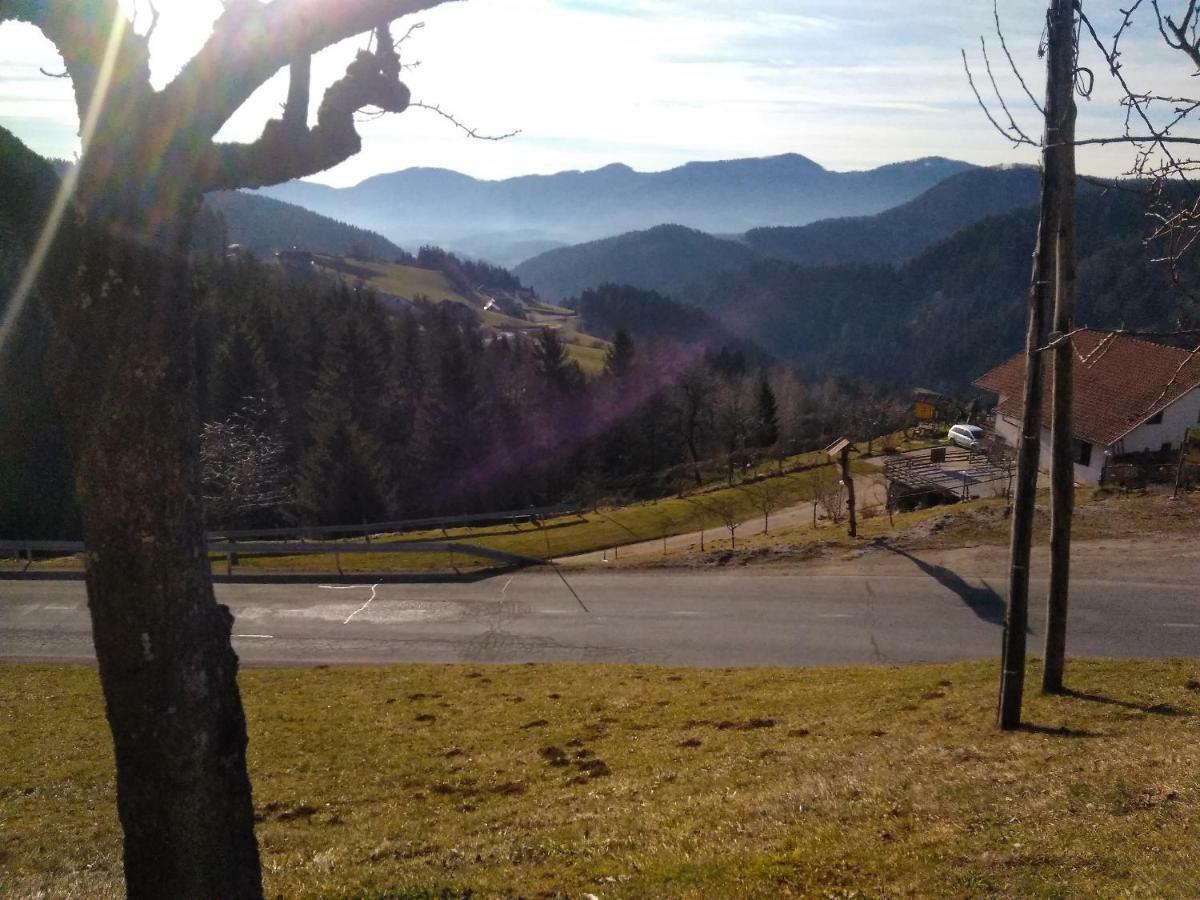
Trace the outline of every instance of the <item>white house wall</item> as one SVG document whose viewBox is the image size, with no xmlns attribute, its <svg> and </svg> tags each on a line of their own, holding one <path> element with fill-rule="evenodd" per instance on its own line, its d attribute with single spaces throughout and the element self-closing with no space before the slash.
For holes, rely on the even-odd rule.
<svg viewBox="0 0 1200 900">
<path fill-rule="evenodd" d="M 1118 455 L 1160 450 L 1163 444 L 1169 442 L 1174 449 L 1180 445 L 1188 428 L 1200 425 L 1200 388 L 1196 388 L 1164 409 L 1162 423 L 1156 425 L 1142 424 L 1113 447 L 1113 452 Z"/>
<path fill-rule="evenodd" d="M 1076 482 L 1094 485 L 1099 485 L 1105 463 L 1105 446 L 1093 445 L 1090 466 L 1075 464 L 1074 478 Z M 1019 423 L 998 413 L 996 417 L 995 428 L 998 437 L 1012 447 L 1017 448 L 1020 430 Z M 1043 428 L 1041 436 L 1039 471 L 1050 472 L 1052 457 L 1052 436 L 1049 428 Z"/>
</svg>

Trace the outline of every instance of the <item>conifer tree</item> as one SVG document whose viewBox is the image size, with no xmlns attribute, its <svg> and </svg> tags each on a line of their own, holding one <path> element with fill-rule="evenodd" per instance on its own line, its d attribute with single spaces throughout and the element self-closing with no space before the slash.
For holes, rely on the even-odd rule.
<svg viewBox="0 0 1200 900">
<path fill-rule="evenodd" d="M 776 396 L 764 372 L 760 377 L 756 388 L 753 439 L 757 447 L 772 447 L 778 442 L 780 434 Z"/>
<path fill-rule="evenodd" d="M 625 329 L 621 328 L 615 332 L 611 346 L 606 353 L 604 370 L 607 375 L 616 379 L 624 378 L 632 370 L 635 359 L 635 347 L 633 339 Z"/>
</svg>

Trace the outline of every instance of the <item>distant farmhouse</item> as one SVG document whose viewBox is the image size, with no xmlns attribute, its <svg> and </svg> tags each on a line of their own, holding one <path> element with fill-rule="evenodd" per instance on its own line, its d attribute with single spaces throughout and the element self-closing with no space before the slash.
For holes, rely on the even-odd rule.
<svg viewBox="0 0 1200 900">
<path fill-rule="evenodd" d="M 1073 426 L 1076 481 L 1095 485 L 1102 484 L 1108 464 L 1121 457 L 1177 451 L 1190 428 L 1200 424 L 1200 354 L 1126 336 L 1086 330 L 1075 334 Z M 995 437 L 1013 447 L 1017 445 L 1023 406 L 1025 356 L 1021 353 L 976 380 L 976 387 L 999 396 L 995 419 Z M 1041 467 L 1049 469 L 1051 452 L 1050 442 L 1051 378 L 1047 370 L 1042 402 L 1044 427 L 1041 448 Z"/>
</svg>

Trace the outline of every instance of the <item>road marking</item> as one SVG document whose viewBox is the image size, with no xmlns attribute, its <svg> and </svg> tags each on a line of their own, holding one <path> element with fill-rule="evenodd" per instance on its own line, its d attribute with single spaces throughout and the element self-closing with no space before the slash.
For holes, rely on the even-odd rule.
<svg viewBox="0 0 1200 900">
<path fill-rule="evenodd" d="M 513 577 L 509 577 L 502 589 L 501 596 L 503 598 L 505 597 L 508 589 L 514 580 Z"/>
<path fill-rule="evenodd" d="M 349 615 L 346 619 L 343 624 L 347 624 L 359 614 L 365 611 L 370 605 L 376 597 L 377 591 L 379 584 L 371 585 L 371 595 L 363 605 Z"/>
<path fill-rule="evenodd" d="M 1160 627 L 1171 628 L 1200 629 L 1200 623 L 1165 623 Z"/>
<path fill-rule="evenodd" d="M 76 605 L 47 605 L 42 608 L 49 611 L 67 611 L 77 609 Z"/>
<path fill-rule="evenodd" d="M 259 634 L 234 634 L 233 638 L 250 639 L 273 639 L 273 635 Z"/>
<path fill-rule="evenodd" d="M 852 614 L 818 614 L 817 618 L 843 619 L 852 618 L 855 616 Z"/>
</svg>

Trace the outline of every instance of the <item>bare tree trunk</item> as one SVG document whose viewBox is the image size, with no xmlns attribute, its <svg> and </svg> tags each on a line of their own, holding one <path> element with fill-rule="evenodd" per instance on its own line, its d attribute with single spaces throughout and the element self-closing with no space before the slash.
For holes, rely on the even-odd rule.
<svg viewBox="0 0 1200 900">
<path fill-rule="evenodd" d="M 118 814 L 125 834 L 124 863 L 128 897 L 242 898 L 263 896 L 246 759 L 247 731 L 237 683 L 237 660 L 230 643 L 232 615 L 215 601 L 202 521 L 193 343 L 194 306 L 186 257 L 188 226 L 156 227 L 157 237 L 141 240 L 108 228 L 85 228 L 65 240 L 78 246 L 60 248 L 65 257 L 79 263 L 65 289 L 52 291 L 61 375 L 57 393 L 70 428 L 85 535 L 87 593 L 95 648 L 116 757 Z"/>
<path fill-rule="evenodd" d="M 1047 693 L 1060 693 L 1063 688 L 1069 593 L 1072 518 L 1074 505 L 1073 402 L 1073 343 L 1067 336 L 1074 328 L 1076 282 L 1075 221 L 1075 130 L 1076 108 L 1074 97 L 1075 40 L 1073 0 L 1054 0 L 1051 10 L 1051 29 L 1071 36 L 1052 45 L 1051 65 L 1056 118 L 1047 120 L 1047 142 L 1052 147 L 1046 163 L 1056 167 L 1060 186 L 1056 247 L 1055 298 L 1053 332 L 1060 341 L 1053 351 L 1053 377 L 1050 574 L 1042 690 Z"/>
<path fill-rule="evenodd" d="M 857 537 L 856 497 L 854 483 L 850 473 L 849 460 L 850 447 L 846 447 L 841 454 L 841 475 L 847 491 L 847 504 L 849 519 L 849 537 Z"/>
<path fill-rule="evenodd" d="M 1021 432 L 1019 441 L 1011 536 L 1008 609 L 1005 622 L 997 724 L 1001 729 L 1010 730 L 1020 726 L 1025 669 L 1030 565 L 1042 427 L 1043 366 L 1039 349 L 1045 342 L 1047 281 L 1053 269 L 1052 242 L 1057 231 L 1062 187 L 1060 166 L 1054 165 L 1052 135 L 1048 133 L 1043 142 L 1043 179 L 1039 224 L 1032 268 L 1026 340 L 1026 365 Z M 1072 32 L 1050 27 L 1046 109 L 1047 133 L 1051 124 L 1061 120 L 1058 109 L 1059 93 L 1056 89 L 1057 63 L 1063 56 L 1062 42 L 1072 43 Z M 1063 0 L 1052 0 L 1054 10 Z"/>
</svg>

